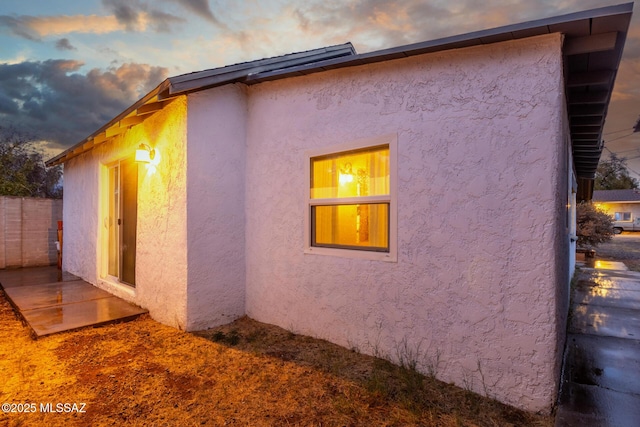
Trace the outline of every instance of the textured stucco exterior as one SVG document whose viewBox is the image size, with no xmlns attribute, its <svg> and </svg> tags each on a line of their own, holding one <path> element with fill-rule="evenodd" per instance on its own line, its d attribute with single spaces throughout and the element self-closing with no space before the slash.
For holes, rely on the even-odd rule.
<svg viewBox="0 0 640 427">
<path fill-rule="evenodd" d="M 188 330 L 202 329 L 231 322 L 245 313 L 245 167 L 246 151 L 245 147 L 246 111 L 246 94 L 243 85 L 230 85 L 188 95 L 188 138 L 187 205 L 188 301 Z"/>
<path fill-rule="evenodd" d="M 181 97 L 173 101 L 161 111 L 113 140 L 65 164 L 64 235 L 64 251 L 63 268 L 116 295 L 148 309 L 153 318 L 163 323 L 183 329 L 187 323 L 187 272 L 186 175 L 186 97 Z M 103 236 L 106 232 L 105 223 L 107 166 L 121 159 L 132 156 L 139 144 L 144 142 L 155 148 L 160 159 L 155 174 L 140 165 L 138 176 L 137 248 L 136 267 L 136 289 L 107 279 L 105 266 L 106 252 Z"/>
<path fill-rule="evenodd" d="M 418 365 L 421 370 L 437 369 L 438 377 L 528 410 L 550 410 L 556 394 L 563 324 L 558 321 L 557 285 L 566 281 L 565 255 L 558 257 L 558 251 L 568 252 L 564 219 L 566 206 L 566 150 L 561 35 L 549 36 L 434 54 L 262 84 L 250 88 L 248 106 L 246 206 L 247 226 L 247 313 L 250 317 L 371 353 L 377 352 L 397 361 L 404 349 L 419 354 Z M 304 151 L 391 133 L 398 133 L 398 262 L 390 263 L 303 254 L 303 219 L 309 180 L 303 173 Z"/>
<path fill-rule="evenodd" d="M 570 218 L 566 211 L 572 171 L 564 100 L 562 35 L 552 35 L 435 53 L 250 85 L 232 84 L 179 97 L 159 112 L 114 140 L 70 161 L 65 165 L 65 269 L 144 307 L 160 322 L 191 330 L 224 324 L 242 315 L 393 360 L 414 358 L 420 370 L 518 407 L 534 411 L 549 411 L 555 400 L 563 345 L 571 261 Z M 305 253 L 305 213 L 310 181 L 304 170 L 308 152 L 393 134 L 397 149 L 397 261 L 391 262 Z M 136 290 L 104 279 L 103 222 L 105 166 L 132 153 L 141 141 L 156 148 L 161 156 L 156 173 L 139 172 Z"/>
</svg>

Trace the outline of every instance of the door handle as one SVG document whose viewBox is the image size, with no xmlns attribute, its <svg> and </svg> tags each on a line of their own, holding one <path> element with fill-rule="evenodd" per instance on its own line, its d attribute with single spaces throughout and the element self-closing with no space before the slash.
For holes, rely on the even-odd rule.
<svg viewBox="0 0 640 427">
<path fill-rule="evenodd" d="M 119 217 L 117 222 L 119 226 L 120 224 L 121 226 L 121 221 L 122 221 Z"/>
</svg>

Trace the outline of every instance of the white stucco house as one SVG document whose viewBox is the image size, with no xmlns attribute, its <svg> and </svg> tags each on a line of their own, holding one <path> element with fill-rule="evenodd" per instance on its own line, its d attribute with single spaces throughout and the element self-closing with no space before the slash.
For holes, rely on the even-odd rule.
<svg viewBox="0 0 640 427">
<path fill-rule="evenodd" d="M 369 353 L 376 351 L 394 360 L 400 347 L 419 352 L 418 368 L 425 371 L 438 361 L 438 377 L 531 411 L 550 411 L 555 401 L 565 337 L 569 279 L 572 273 L 575 198 L 588 198 L 601 149 L 601 134 L 631 15 L 630 3 L 358 55 L 351 43 L 172 77 L 91 135 L 47 163 L 65 165 L 63 269 L 147 309 L 155 320 L 184 330 L 198 330 L 230 322 L 242 315 Z M 133 154 L 141 146 L 155 154 L 149 163 L 135 163 Z"/>
<path fill-rule="evenodd" d="M 640 190 L 636 189 L 620 189 L 616 190 L 594 190 L 592 200 L 595 205 L 606 212 L 611 215 L 614 221 L 614 229 L 617 234 L 623 231 L 640 231 Z"/>
</svg>

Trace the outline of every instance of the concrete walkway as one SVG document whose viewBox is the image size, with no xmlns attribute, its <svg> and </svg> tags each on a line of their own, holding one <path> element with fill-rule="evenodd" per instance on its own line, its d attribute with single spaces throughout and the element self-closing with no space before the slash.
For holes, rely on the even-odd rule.
<svg viewBox="0 0 640 427">
<path fill-rule="evenodd" d="M 114 296 L 72 275 L 61 272 L 54 267 L 39 267 L 11 270 L 0 270 L 0 285 L 11 304 L 31 329 L 35 338 L 89 326 L 93 326 L 134 319 L 147 311 Z"/>
<path fill-rule="evenodd" d="M 569 329 L 561 389 L 556 421 L 556 427 L 589 426 L 633 427 L 640 426 L 640 273 L 629 271 L 623 263 L 597 261 L 592 268 L 582 268 L 574 291 L 569 323 Z"/>
</svg>

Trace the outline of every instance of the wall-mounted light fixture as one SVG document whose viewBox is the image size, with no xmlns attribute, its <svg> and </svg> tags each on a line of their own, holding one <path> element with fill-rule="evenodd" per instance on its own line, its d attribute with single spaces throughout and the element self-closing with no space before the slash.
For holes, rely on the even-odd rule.
<svg viewBox="0 0 640 427">
<path fill-rule="evenodd" d="M 148 144 L 141 143 L 136 151 L 135 160 L 136 162 L 149 163 L 154 159 L 155 155 L 155 150 L 151 148 Z"/>
<path fill-rule="evenodd" d="M 353 178 L 354 176 L 351 163 L 347 163 L 339 167 L 339 184 L 342 185 L 353 182 Z"/>
</svg>

